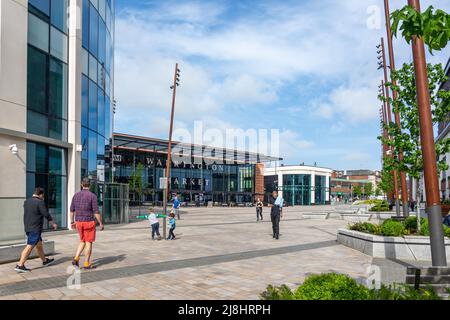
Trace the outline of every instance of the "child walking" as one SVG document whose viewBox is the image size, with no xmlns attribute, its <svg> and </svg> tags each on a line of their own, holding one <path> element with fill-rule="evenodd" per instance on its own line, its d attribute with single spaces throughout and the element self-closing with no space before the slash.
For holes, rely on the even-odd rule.
<svg viewBox="0 0 450 320">
<path fill-rule="evenodd" d="M 175 240 L 175 236 L 174 231 L 176 227 L 176 223 L 175 216 L 173 208 L 170 212 L 169 217 L 169 222 L 168 220 L 169 226 L 169 235 L 167 239 L 168 240 Z"/>
<path fill-rule="evenodd" d="M 157 235 L 157 239 L 160 240 L 161 240 L 161 238 L 159 230 L 160 224 L 159 226 L 159 221 L 155 213 L 153 208 L 149 208 L 149 214 L 148 218 L 150 222 L 152 230 L 152 240 L 155 240 L 155 235 Z"/>
</svg>

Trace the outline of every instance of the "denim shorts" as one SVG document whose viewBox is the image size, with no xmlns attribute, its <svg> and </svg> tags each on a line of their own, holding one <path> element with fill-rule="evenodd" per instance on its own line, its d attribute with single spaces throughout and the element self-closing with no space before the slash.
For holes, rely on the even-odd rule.
<svg viewBox="0 0 450 320">
<path fill-rule="evenodd" d="M 27 238 L 27 245 L 30 245 L 34 246 L 38 244 L 38 243 L 42 241 L 41 234 L 41 232 L 37 231 L 26 232 Z"/>
</svg>

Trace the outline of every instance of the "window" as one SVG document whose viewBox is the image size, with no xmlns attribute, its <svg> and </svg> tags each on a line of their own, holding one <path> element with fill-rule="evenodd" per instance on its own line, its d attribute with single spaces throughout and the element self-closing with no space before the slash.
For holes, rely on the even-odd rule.
<svg viewBox="0 0 450 320">
<path fill-rule="evenodd" d="M 105 100 L 105 137 L 109 139 L 111 136 L 111 112 L 110 101 L 107 97 Z"/>
<path fill-rule="evenodd" d="M 49 113 L 54 116 L 65 119 L 67 118 L 67 66 L 63 63 L 55 59 L 50 59 L 50 77 L 49 82 L 50 86 L 49 95 L 49 106 L 50 108 Z"/>
<path fill-rule="evenodd" d="M 98 95 L 98 91 L 97 86 L 94 82 L 90 81 L 89 86 L 89 128 L 94 131 L 97 131 L 97 111 Z"/>
<path fill-rule="evenodd" d="M 81 58 L 82 64 L 82 73 L 88 76 L 89 74 L 89 54 L 86 49 L 82 48 Z"/>
<path fill-rule="evenodd" d="M 98 117 L 97 115 L 98 120 L 97 131 L 100 135 L 105 136 L 105 98 L 103 92 L 104 91 L 98 90 Z"/>
<path fill-rule="evenodd" d="M 49 0 L 29 0 L 29 4 L 33 5 L 33 6 L 47 15 L 47 16 L 50 15 L 50 5 Z M 58 1 L 60 0 L 56 0 Z"/>
<path fill-rule="evenodd" d="M 98 5 L 98 10 L 100 15 L 105 22 L 106 18 L 106 0 L 98 0 L 99 4 Z"/>
<path fill-rule="evenodd" d="M 56 221 L 59 226 L 63 228 L 66 227 L 66 217 L 64 213 L 66 212 L 67 193 L 66 162 L 66 150 L 32 142 L 27 142 L 27 174 L 26 183 L 27 197 L 30 197 L 36 187 L 42 187 L 45 191 L 45 199 L 49 212 Z"/>
<path fill-rule="evenodd" d="M 67 36 L 53 27 L 51 27 L 51 39 L 50 43 L 51 49 L 51 54 L 55 57 L 67 63 L 68 47 Z"/>
<path fill-rule="evenodd" d="M 90 25 L 89 29 L 90 33 L 89 38 L 89 49 L 91 53 L 95 56 L 99 55 L 98 54 L 98 14 L 97 12 L 91 4 L 90 9 Z"/>
<path fill-rule="evenodd" d="M 97 162 L 97 135 L 94 131 L 89 130 L 88 136 L 89 134 L 88 153 L 88 171 L 89 175 L 96 176 Z"/>
<path fill-rule="evenodd" d="M 88 96 L 89 90 L 89 81 L 87 77 L 83 75 L 82 76 L 82 107 L 81 122 L 82 126 L 88 127 L 89 111 L 89 107 L 88 109 L 89 104 L 89 100 Z"/>
<path fill-rule="evenodd" d="M 98 58 L 100 62 L 101 63 L 105 63 L 106 55 L 106 26 L 105 24 L 101 19 L 99 23 L 98 50 Z"/>
<path fill-rule="evenodd" d="M 89 78 L 96 83 L 97 83 L 98 71 L 98 65 L 97 61 L 93 55 L 89 55 Z"/>
<path fill-rule="evenodd" d="M 47 107 L 46 108 L 47 100 L 46 101 L 47 94 L 47 82 L 44 80 L 47 79 L 48 61 L 47 55 L 37 50 L 32 47 L 28 47 L 28 55 L 27 86 L 27 102 L 28 108 L 39 112 L 46 113 Z"/>
<path fill-rule="evenodd" d="M 28 110 L 27 115 L 27 132 L 33 134 L 44 136 L 48 136 L 48 117 L 45 115 Z"/>
<path fill-rule="evenodd" d="M 67 14 L 68 0 L 51 0 L 51 23 L 65 33 L 67 33 Z"/>
<path fill-rule="evenodd" d="M 49 24 L 38 18 L 32 14 L 28 14 L 28 43 L 46 52 L 50 51 L 49 50 Z"/>
<path fill-rule="evenodd" d="M 83 0 L 82 24 L 82 46 L 87 49 L 89 48 L 89 34 L 90 36 L 89 29 L 89 20 L 90 22 L 89 11 L 90 5 L 89 0 Z"/>
</svg>

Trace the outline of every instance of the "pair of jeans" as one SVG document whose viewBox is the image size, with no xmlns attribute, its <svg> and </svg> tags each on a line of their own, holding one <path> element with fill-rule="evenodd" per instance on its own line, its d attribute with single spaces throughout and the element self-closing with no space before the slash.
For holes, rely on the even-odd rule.
<svg viewBox="0 0 450 320">
<path fill-rule="evenodd" d="M 174 239 L 175 239 L 175 235 L 174 233 L 175 227 L 171 227 L 169 230 L 169 234 L 168 238 L 169 240 Z"/>
<path fill-rule="evenodd" d="M 262 221 L 263 219 L 262 211 L 263 211 L 262 207 L 257 207 L 256 209 L 257 219 L 258 221 L 260 217 Z"/>
<path fill-rule="evenodd" d="M 159 227 L 159 222 L 157 223 L 155 223 L 151 225 L 152 229 L 152 239 L 156 238 L 155 237 L 155 233 L 158 237 L 160 236 Z"/>
</svg>

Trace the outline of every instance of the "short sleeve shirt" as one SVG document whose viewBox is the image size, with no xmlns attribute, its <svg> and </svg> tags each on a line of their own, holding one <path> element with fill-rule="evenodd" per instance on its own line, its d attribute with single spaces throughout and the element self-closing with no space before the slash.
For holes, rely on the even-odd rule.
<svg viewBox="0 0 450 320">
<path fill-rule="evenodd" d="M 98 207 L 97 196 L 93 193 L 88 190 L 82 190 L 74 195 L 72 201 L 70 209 L 71 212 L 75 212 L 75 221 L 80 222 L 86 222 L 95 221 L 95 214 L 99 212 Z"/>
</svg>

